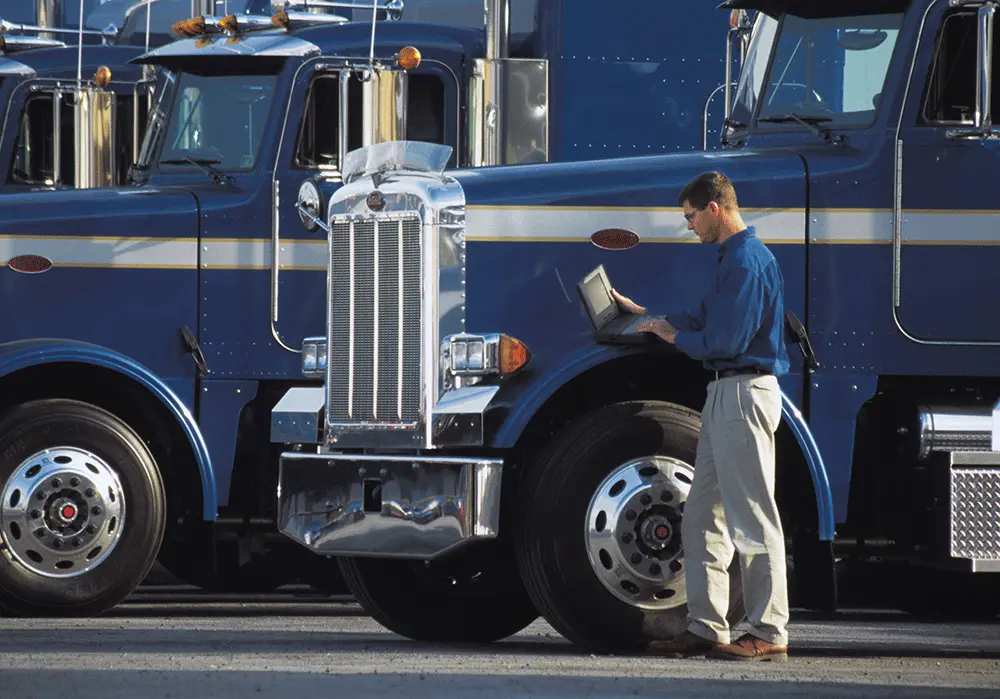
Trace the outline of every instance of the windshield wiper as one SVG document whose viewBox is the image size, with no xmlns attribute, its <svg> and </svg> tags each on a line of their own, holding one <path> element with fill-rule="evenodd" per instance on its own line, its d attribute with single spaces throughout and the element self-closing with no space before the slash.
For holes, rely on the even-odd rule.
<svg viewBox="0 0 1000 699">
<path fill-rule="evenodd" d="M 779 123 L 796 122 L 805 126 L 828 143 L 839 144 L 845 139 L 841 134 L 833 134 L 829 129 L 817 125 L 824 122 L 832 121 L 832 117 L 818 116 L 804 116 L 791 112 L 783 115 L 777 115 L 766 117 L 758 118 L 758 123 L 762 122 L 767 123 Z"/>
<path fill-rule="evenodd" d="M 218 184 L 223 184 L 226 180 L 231 179 L 228 175 L 224 176 L 212 166 L 221 163 L 221 160 L 215 159 L 196 159 L 189 156 L 179 159 L 167 159 L 158 161 L 161 164 L 192 164 L 211 178 Z"/>
</svg>

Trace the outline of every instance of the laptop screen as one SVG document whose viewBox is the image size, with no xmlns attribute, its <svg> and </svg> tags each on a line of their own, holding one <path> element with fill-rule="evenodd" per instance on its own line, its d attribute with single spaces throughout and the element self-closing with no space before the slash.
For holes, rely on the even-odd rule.
<svg viewBox="0 0 1000 699">
<path fill-rule="evenodd" d="M 579 285 L 580 290 L 592 322 L 596 329 L 600 329 L 618 315 L 618 309 L 610 294 L 610 283 L 602 264 L 586 276 Z"/>
</svg>

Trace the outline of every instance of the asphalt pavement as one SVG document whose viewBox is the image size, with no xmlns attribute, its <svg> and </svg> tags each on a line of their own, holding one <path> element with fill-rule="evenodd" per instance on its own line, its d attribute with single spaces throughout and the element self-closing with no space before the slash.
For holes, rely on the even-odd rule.
<svg viewBox="0 0 1000 699">
<path fill-rule="evenodd" d="M 704 659 L 674 660 L 645 656 L 592 656 L 569 644 L 541 620 L 512 638 L 488 646 L 436 645 L 412 642 L 382 629 L 353 602 L 278 595 L 250 598 L 148 592 L 139 594 L 104 617 L 88 619 L 0 619 L 0 698 L 110 699 L 118 697 L 215 699 L 254 697 L 432 697 L 439 699 L 678 697 L 1000 697 L 1000 619 L 971 623 L 920 623 L 898 612 L 846 611 L 831 620 L 804 612 L 793 613 L 789 663 L 740 663 Z"/>
</svg>

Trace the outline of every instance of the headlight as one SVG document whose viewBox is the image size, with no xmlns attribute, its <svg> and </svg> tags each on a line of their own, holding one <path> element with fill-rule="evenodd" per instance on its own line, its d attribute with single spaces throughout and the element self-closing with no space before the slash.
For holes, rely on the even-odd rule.
<svg viewBox="0 0 1000 699">
<path fill-rule="evenodd" d="M 327 360 L 327 341 L 325 337 L 312 337 L 303 340 L 302 349 L 302 372 L 304 376 L 312 378 L 321 378 L 325 376 Z"/>
<path fill-rule="evenodd" d="M 446 337 L 442 347 L 442 367 L 454 376 L 481 376 L 493 374 L 504 376 L 516 372 L 525 366 L 530 359 L 530 351 L 524 343 L 512 337 L 502 334 L 473 335 L 465 333 Z"/>
</svg>

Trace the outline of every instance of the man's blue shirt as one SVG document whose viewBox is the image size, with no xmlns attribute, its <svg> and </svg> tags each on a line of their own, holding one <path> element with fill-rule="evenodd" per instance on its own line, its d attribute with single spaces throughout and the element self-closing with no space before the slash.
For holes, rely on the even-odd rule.
<svg viewBox="0 0 1000 699">
<path fill-rule="evenodd" d="M 685 312 L 667 315 L 667 319 L 678 331 L 675 340 L 676 347 L 690 357 L 702 361 L 705 368 L 711 371 L 740 368 L 761 367 L 778 376 L 787 373 L 789 366 L 784 333 L 783 278 L 775 257 L 756 236 L 753 226 L 729 238 L 720 246 L 715 284 L 697 312 Z"/>
</svg>

